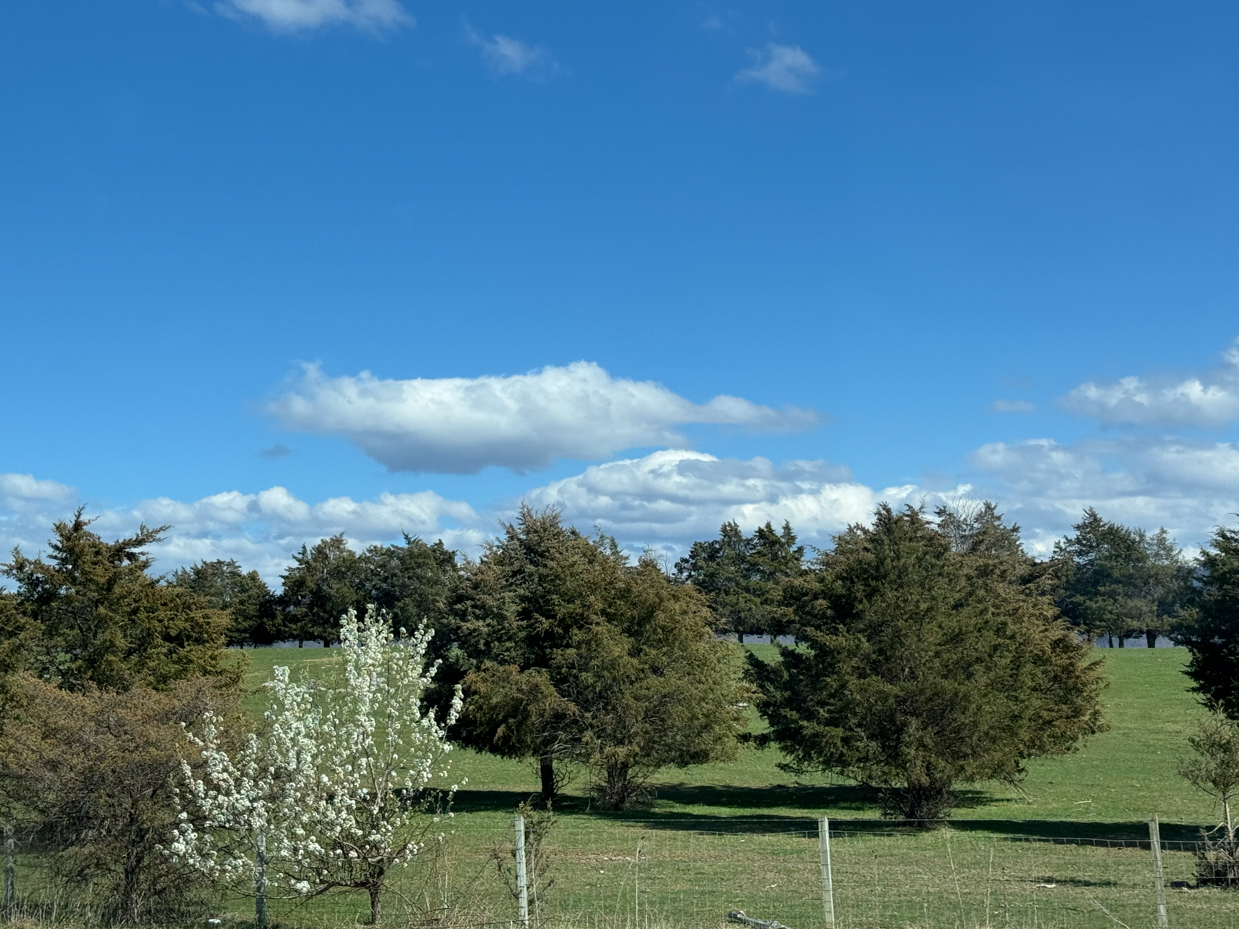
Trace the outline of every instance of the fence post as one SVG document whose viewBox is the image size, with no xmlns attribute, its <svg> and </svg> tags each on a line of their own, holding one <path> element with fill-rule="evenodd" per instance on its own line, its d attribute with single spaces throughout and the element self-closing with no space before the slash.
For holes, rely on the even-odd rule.
<svg viewBox="0 0 1239 929">
<path fill-rule="evenodd" d="M 3 892 L 0 901 L 0 916 L 7 918 L 11 916 L 15 905 L 15 839 L 11 824 L 7 822 L 3 826 Z"/>
<path fill-rule="evenodd" d="M 835 924 L 835 916 L 830 852 L 829 823 L 828 817 L 822 816 L 819 820 L 819 846 L 824 914 L 825 920 L 829 927 Z"/>
<path fill-rule="evenodd" d="M 515 855 L 516 877 L 518 896 L 518 916 L 520 924 L 526 928 L 529 924 L 528 893 L 525 848 L 525 822 L 523 816 L 518 814 L 515 818 Z"/>
<path fill-rule="evenodd" d="M 1159 824 L 1158 816 L 1154 814 L 1149 822 L 1150 841 L 1153 858 L 1153 867 L 1157 909 L 1157 929 L 1168 929 L 1168 920 L 1165 895 Z"/>
</svg>

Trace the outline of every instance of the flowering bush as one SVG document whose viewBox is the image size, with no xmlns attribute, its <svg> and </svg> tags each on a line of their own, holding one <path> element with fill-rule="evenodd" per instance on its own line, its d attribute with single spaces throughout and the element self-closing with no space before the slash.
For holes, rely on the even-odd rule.
<svg viewBox="0 0 1239 929">
<path fill-rule="evenodd" d="M 169 848 L 170 854 L 222 882 L 235 884 L 252 876 L 258 923 L 264 924 L 268 877 L 276 889 L 311 897 L 340 887 L 367 891 L 374 923 L 381 918 L 381 899 L 390 869 L 410 863 L 422 849 L 434 819 L 427 815 L 432 799 L 426 789 L 436 778 L 446 783 L 449 746 L 445 735 L 461 709 L 458 691 L 442 723 L 421 701 L 438 667 L 425 662 L 431 632 L 422 628 L 410 637 L 393 637 L 387 616 L 371 607 L 360 622 L 352 609 L 341 619 L 339 648 L 324 683 L 293 681 L 286 667 L 275 668 L 263 732 L 251 735 L 232 753 L 224 747 L 218 718 L 211 718 L 191 738 L 202 752 L 204 774 L 197 776 L 185 766 L 181 822 Z M 207 828 L 193 827 L 194 813 L 203 815 Z"/>
</svg>

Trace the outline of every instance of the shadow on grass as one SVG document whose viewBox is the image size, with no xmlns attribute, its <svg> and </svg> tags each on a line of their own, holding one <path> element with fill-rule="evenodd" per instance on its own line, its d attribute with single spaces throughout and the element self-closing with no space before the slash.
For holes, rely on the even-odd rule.
<svg viewBox="0 0 1239 929">
<path fill-rule="evenodd" d="M 926 827 L 890 820 L 846 814 L 869 813 L 878 805 L 875 791 L 858 785 L 809 786 L 803 785 L 779 785 L 763 787 L 661 785 L 652 796 L 680 805 L 681 809 L 663 810 L 639 807 L 621 812 L 599 809 L 587 795 L 562 794 L 555 806 L 556 815 L 567 821 L 624 824 L 659 830 L 730 834 L 781 832 L 816 833 L 818 815 L 829 815 L 832 834 L 907 835 L 926 831 Z M 1142 821 L 1114 822 L 1034 819 L 970 818 L 931 823 L 929 829 L 945 828 L 961 834 L 985 834 L 1005 840 L 1108 847 L 1149 847 L 1148 823 Z M 524 801 L 539 807 L 539 794 L 525 791 L 460 790 L 452 806 L 456 812 L 512 812 Z M 1200 826 L 1162 822 L 1159 829 L 1164 846 L 1189 850 L 1200 841 Z M 957 809 L 980 809 L 997 801 L 981 791 L 961 791 Z"/>
</svg>

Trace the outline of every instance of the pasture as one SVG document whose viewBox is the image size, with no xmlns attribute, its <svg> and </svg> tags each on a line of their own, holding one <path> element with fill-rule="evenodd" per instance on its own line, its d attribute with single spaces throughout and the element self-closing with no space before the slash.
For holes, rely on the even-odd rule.
<svg viewBox="0 0 1239 929">
<path fill-rule="evenodd" d="M 1068 757 L 1036 760 L 1020 790 L 1001 784 L 970 785 L 947 827 L 917 834 L 880 821 L 873 796 L 854 784 L 826 777 L 794 776 L 780 769 L 778 750 L 745 747 L 737 761 L 662 772 L 650 782 L 648 800 L 636 809 L 616 814 L 592 809 L 584 775 L 568 785 L 546 840 L 548 873 L 542 916 L 581 925 L 715 925 L 734 907 L 799 929 L 823 924 L 816 816 L 831 819 L 836 910 L 840 926 L 1151 926 L 1154 912 L 1147 819 L 1157 813 L 1166 847 L 1166 882 L 1191 882 L 1193 858 L 1179 843 L 1192 843 L 1217 814 L 1210 801 L 1177 776 L 1189 731 L 1201 712 L 1181 671 L 1187 655 L 1182 649 L 1106 649 L 1108 730 Z M 454 754 L 452 780 L 468 779 L 441 828 L 445 842 L 405 875 L 398 894 L 408 913 L 450 912 L 458 922 L 506 921 L 516 912 L 499 867 L 510 855 L 513 810 L 538 792 L 533 766 L 460 750 Z M 1219 927 L 1239 924 L 1239 895 L 1182 887 L 1169 889 L 1170 926 Z M 277 663 L 292 666 L 294 674 L 318 674 L 329 654 L 321 649 L 248 650 L 247 683 L 257 687 Z M 280 906 L 283 919 L 299 923 L 361 919 L 365 902 L 355 896 Z M 245 918 L 244 900 L 227 905 L 234 918 Z M 253 695 L 250 707 L 259 710 L 262 694 Z"/>
</svg>

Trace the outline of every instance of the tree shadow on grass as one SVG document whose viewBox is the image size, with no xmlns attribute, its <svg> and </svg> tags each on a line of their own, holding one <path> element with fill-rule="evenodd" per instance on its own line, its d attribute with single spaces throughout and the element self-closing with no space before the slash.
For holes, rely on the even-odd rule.
<svg viewBox="0 0 1239 929">
<path fill-rule="evenodd" d="M 652 797 L 682 806 L 671 810 L 640 807 L 619 812 L 599 809 L 587 794 L 562 794 L 555 806 L 555 814 L 565 820 L 590 820 L 659 830 L 716 833 L 816 832 L 818 816 L 828 815 L 832 834 L 908 835 L 927 831 L 923 826 L 856 814 L 870 813 L 878 806 L 877 792 L 859 785 L 779 785 L 763 787 L 660 785 Z M 1116 822 L 1036 819 L 962 818 L 931 824 L 928 829 L 943 828 L 963 834 L 987 834 L 1006 841 L 1025 841 L 1099 847 L 1149 847 L 1148 823 L 1141 821 Z M 454 812 L 514 812 L 523 801 L 539 807 L 539 794 L 516 790 L 460 790 L 451 805 Z M 1161 822 L 1159 829 L 1164 846 L 1190 851 L 1200 840 L 1200 825 Z M 1004 802 L 980 791 L 961 791 L 957 809 L 981 809 L 992 803 Z"/>
</svg>

